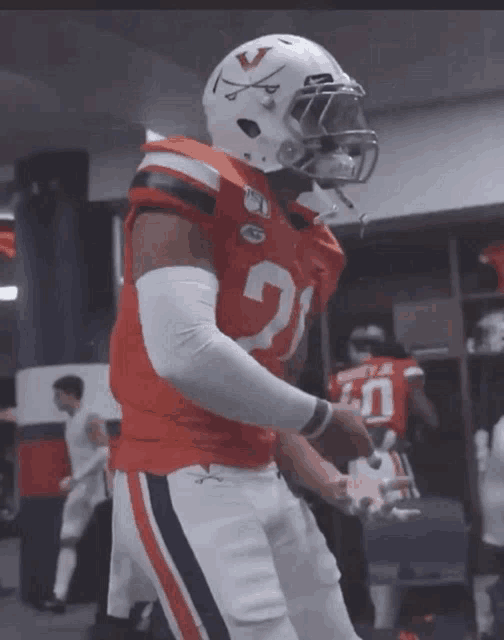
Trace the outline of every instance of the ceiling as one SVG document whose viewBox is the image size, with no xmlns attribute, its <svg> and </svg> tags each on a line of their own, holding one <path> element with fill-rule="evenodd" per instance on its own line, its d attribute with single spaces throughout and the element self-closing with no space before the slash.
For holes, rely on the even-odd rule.
<svg viewBox="0 0 504 640">
<path fill-rule="evenodd" d="M 351 76 L 355 77 L 368 91 L 367 105 L 371 114 L 398 107 L 406 108 L 442 100 L 461 99 L 504 91 L 504 11 L 406 11 L 324 10 L 309 9 L 288 11 L 238 10 L 189 10 L 101 11 L 83 10 L 0 10 L 0 183 L 12 180 L 12 166 L 16 159 L 44 148 L 86 147 L 91 154 L 107 154 L 113 151 L 135 152 L 143 141 L 145 125 L 166 133 L 175 132 L 205 138 L 204 119 L 199 100 L 208 74 L 230 49 L 259 35 L 273 32 L 294 33 L 316 40 L 328 48 Z M 1 335 L 6 335 L 13 317 L 11 304 L 0 307 L 0 315 L 8 319 L 0 323 L 0 377 L 5 348 Z M 0 285 L 12 282 L 12 269 L 0 261 Z"/>
<path fill-rule="evenodd" d="M 137 149 L 143 138 L 143 124 L 203 137 L 206 133 L 199 99 L 207 76 L 229 50 L 259 35 L 273 32 L 296 33 L 323 43 L 368 92 L 368 109 L 377 110 L 503 90 L 504 72 L 504 11 L 343 11 L 311 9 L 286 11 L 200 10 L 92 11 L 88 10 L 0 11 L 0 133 L 3 143 L 0 148 L 0 181 L 12 175 L 7 168 L 18 157 L 47 146 L 84 146 L 96 155 L 116 149 Z"/>
</svg>

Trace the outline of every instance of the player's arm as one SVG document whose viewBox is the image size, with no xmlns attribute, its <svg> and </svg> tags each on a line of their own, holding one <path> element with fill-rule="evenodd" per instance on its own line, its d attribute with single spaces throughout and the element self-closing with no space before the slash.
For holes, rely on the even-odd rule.
<svg viewBox="0 0 504 640">
<path fill-rule="evenodd" d="M 290 479 L 295 484 L 311 491 L 323 498 L 334 497 L 335 488 L 340 494 L 342 499 L 346 497 L 346 490 L 347 477 L 339 472 L 337 468 L 318 453 L 302 435 L 290 433 L 279 433 L 277 449 L 275 458 L 279 469 L 288 474 Z"/>
<path fill-rule="evenodd" d="M 431 428 L 439 428 L 439 418 L 436 410 L 434 404 L 430 401 L 425 392 L 423 376 L 419 375 L 408 379 L 408 394 L 410 411 L 419 417 Z"/>
<path fill-rule="evenodd" d="M 134 260 L 134 279 L 138 295 L 141 326 L 146 350 L 154 370 L 194 403 L 229 420 L 317 437 L 316 444 L 330 449 L 335 443 L 345 451 L 369 451 L 370 441 L 362 421 L 348 411 L 304 392 L 273 375 L 216 326 L 216 311 L 218 284 L 214 266 L 211 241 L 201 226 L 181 216 L 174 210 L 159 211 L 146 211 L 139 215 L 133 228 L 132 241 Z M 339 429 L 326 429 L 327 425 L 338 425 Z"/>
<path fill-rule="evenodd" d="M 371 498 L 364 497 L 360 499 L 349 494 L 348 487 L 350 480 L 349 476 L 340 473 L 334 465 L 320 456 L 305 438 L 296 434 L 281 434 L 276 457 L 278 465 L 281 469 L 290 473 L 290 478 L 297 484 L 313 492 L 330 504 L 350 515 L 357 515 L 369 522 L 374 520 L 405 521 L 418 518 L 421 514 L 418 509 L 400 509 L 394 506 L 395 499 L 389 497 L 389 492 L 400 490 L 410 486 L 412 480 L 407 476 L 380 481 L 379 490 L 383 499 L 382 503 L 377 509 L 375 505 L 371 510 L 373 502 Z"/>
<path fill-rule="evenodd" d="M 15 423 L 17 422 L 16 413 L 16 412 L 15 408 L 6 408 L 8 409 L 4 409 L 0 410 L 0 421 Z"/>
<path fill-rule="evenodd" d="M 100 446 L 95 451 L 91 457 L 78 473 L 72 476 L 74 483 L 78 483 L 87 476 L 99 471 L 105 469 L 107 463 L 109 452 L 108 447 Z"/>
<path fill-rule="evenodd" d="M 109 454 L 108 439 L 105 422 L 96 414 L 88 414 L 84 427 L 86 434 L 89 439 L 96 447 L 93 454 L 76 474 L 63 478 L 60 484 L 60 488 L 65 491 L 71 491 L 76 485 L 79 482 L 87 476 L 106 468 Z"/>
<path fill-rule="evenodd" d="M 310 490 L 320 496 L 328 494 L 330 484 L 344 479 L 337 469 L 318 454 L 303 436 L 296 433 L 279 432 L 277 442 L 276 461 L 280 470 L 288 475 L 290 481 L 297 485 Z M 309 335 L 311 327 L 319 320 L 318 314 L 308 322 L 301 340 L 295 353 L 286 365 L 286 380 L 293 385 L 298 385 L 307 360 Z"/>
<path fill-rule="evenodd" d="M 73 481 L 76 483 L 89 475 L 105 468 L 108 459 L 109 451 L 109 440 L 107 435 L 105 422 L 95 414 L 89 414 L 85 424 L 85 430 L 89 439 L 96 447 L 96 449 L 93 454 L 83 466 L 78 473 L 73 476 Z"/>
<path fill-rule="evenodd" d="M 86 433 L 90 441 L 97 447 L 103 446 L 104 447 L 108 447 L 109 441 L 105 421 L 96 414 L 89 414 L 86 419 L 85 428 Z"/>
</svg>

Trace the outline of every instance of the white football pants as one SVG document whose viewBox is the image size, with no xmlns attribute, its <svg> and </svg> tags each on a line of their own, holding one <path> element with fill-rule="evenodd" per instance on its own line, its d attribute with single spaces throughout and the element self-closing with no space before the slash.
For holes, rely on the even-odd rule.
<svg viewBox="0 0 504 640">
<path fill-rule="evenodd" d="M 170 627 L 178 640 L 358 640 L 345 607 L 339 585 L 340 572 L 308 506 L 293 495 L 274 463 L 261 470 L 250 470 L 211 464 L 209 473 L 199 465 L 184 468 L 163 477 L 139 472 L 115 472 L 113 512 L 113 543 L 108 605 L 108 615 L 127 619 L 133 602 L 159 599 Z"/>
</svg>

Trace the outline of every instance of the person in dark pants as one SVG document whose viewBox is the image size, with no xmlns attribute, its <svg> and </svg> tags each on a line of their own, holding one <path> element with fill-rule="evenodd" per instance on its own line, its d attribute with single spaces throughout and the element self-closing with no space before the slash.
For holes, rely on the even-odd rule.
<svg viewBox="0 0 504 640">
<path fill-rule="evenodd" d="M 13 408 L 0 409 L 0 523 L 10 523 L 15 518 L 14 493 L 14 464 L 9 458 L 9 452 L 13 451 L 15 439 L 16 421 Z"/>
<path fill-rule="evenodd" d="M 112 544 L 112 499 L 110 498 L 97 506 L 95 510 L 95 515 L 97 527 L 97 566 L 98 582 L 97 609 L 95 619 L 95 624 L 97 625 L 110 622 L 107 615 L 107 599 L 110 568 L 110 559 Z"/>
<path fill-rule="evenodd" d="M 128 640 L 175 640 L 163 620 L 160 623 L 158 612 L 159 604 L 155 603 L 151 617 L 149 631 L 140 631 L 135 629 L 142 611 L 143 607 L 134 607 L 128 620 L 112 617 L 107 614 L 111 554 L 112 550 L 112 535 L 113 481 L 112 470 L 117 437 L 108 437 L 109 454 L 108 465 L 106 471 L 107 486 L 109 498 L 98 505 L 95 509 L 94 515 L 96 523 L 97 548 L 96 563 L 96 569 L 98 578 L 97 605 L 94 625 L 88 629 L 88 640 L 113 640 L 117 637 L 124 638 Z"/>
<path fill-rule="evenodd" d="M 96 525 L 96 534 L 97 538 L 96 545 L 97 552 L 96 557 L 96 570 L 98 578 L 97 603 L 94 625 L 88 629 L 88 640 L 113 640 L 118 633 L 121 637 L 126 632 L 128 640 L 143 640 L 146 636 L 135 631 L 131 620 L 124 620 L 108 616 L 107 611 L 108 591 L 110 571 L 110 563 L 112 548 L 112 514 L 113 476 L 111 470 L 113 466 L 113 459 L 116 442 L 116 437 L 107 437 L 107 443 L 109 451 L 107 468 L 105 472 L 108 498 L 96 506 L 94 514 Z"/>
<path fill-rule="evenodd" d="M 7 459 L 8 450 L 13 446 L 15 437 L 16 421 L 12 408 L 0 409 L 0 525 L 3 527 L 14 519 L 13 499 L 14 477 L 14 466 L 12 462 Z M 10 587 L 5 587 L 0 583 L 0 598 L 5 598 L 14 594 L 17 589 Z"/>
<path fill-rule="evenodd" d="M 369 582 L 368 563 L 365 550 L 364 530 L 361 519 L 357 516 L 351 516 L 333 507 L 314 495 L 309 501 L 310 506 L 320 529 L 325 537 L 329 548 L 336 558 L 342 574 L 340 582 L 346 606 L 354 626 L 366 625 L 370 627 L 374 626 L 375 608 L 369 592 Z"/>
</svg>

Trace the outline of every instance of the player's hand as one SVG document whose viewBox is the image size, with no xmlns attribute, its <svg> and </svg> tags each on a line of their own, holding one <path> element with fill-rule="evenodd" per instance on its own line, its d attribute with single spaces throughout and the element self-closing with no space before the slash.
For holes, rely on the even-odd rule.
<svg viewBox="0 0 504 640">
<path fill-rule="evenodd" d="M 376 511 L 370 510 L 369 517 L 371 522 L 405 522 L 418 519 L 422 517 L 422 512 L 418 509 L 409 509 L 396 506 L 397 501 L 402 499 L 398 497 L 394 498 L 390 495 L 393 492 L 411 488 L 414 482 L 412 478 L 408 476 L 404 476 L 386 480 L 382 480 L 379 486 L 379 490 L 384 502 L 382 503 Z"/>
<path fill-rule="evenodd" d="M 371 456 L 367 458 L 367 462 L 370 467 L 375 470 L 377 470 L 381 467 L 382 461 L 381 457 L 375 452 L 373 452 Z"/>
<path fill-rule="evenodd" d="M 327 427 L 320 437 L 314 440 L 310 439 L 310 443 L 317 452 L 336 466 L 341 463 L 342 459 L 352 459 L 371 456 L 374 450 L 371 439 L 363 419 L 356 410 L 348 404 L 337 403 L 333 405 L 333 414 Z"/>
<path fill-rule="evenodd" d="M 399 498 L 394 499 L 390 496 L 391 492 L 411 487 L 412 479 L 406 476 L 389 480 L 371 480 L 369 493 L 374 495 L 363 495 L 366 491 L 353 492 L 351 488 L 355 484 L 355 479 L 347 475 L 340 475 L 332 482 L 328 483 L 321 494 L 324 500 L 349 515 L 357 516 L 366 524 L 404 522 L 421 518 L 421 511 L 417 509 L 407 509 L 399 508 L 395 504 Z M 380 494 L 377 500 L 376 490 Z M 376 483 L 376 487 L 372 486 Z"/>
<path fill-rule="evenodd" d="M 76 485 L 76 482 L 72 476 L 67 476 L 61 480 L 59 484 L 60 490 L 67 493 L 71 491 Z"/>
<path fill-rule="evenodd" d="M 108 446 L 108 438 L 106 434 L 106 426 L 104 421 L 96 419 L 92 419 L 86 426 L 86 429 L 89 440 L 97 446 Z"/>
<path fill-rule="evenodd" d="M 355 502 L 352 497 L 348 492 L 348 486 L 351 476 L 340 474 L 331 481 L 326 484 L 318 493 L 325 501 L 334 506 L 344 513 L 350 514 L 355 509 Z"/>
</svg>

